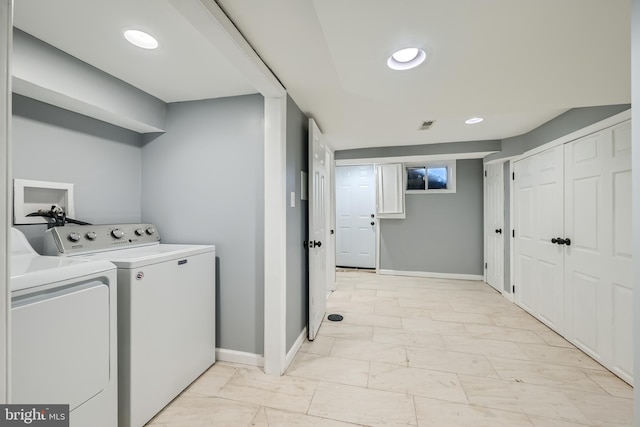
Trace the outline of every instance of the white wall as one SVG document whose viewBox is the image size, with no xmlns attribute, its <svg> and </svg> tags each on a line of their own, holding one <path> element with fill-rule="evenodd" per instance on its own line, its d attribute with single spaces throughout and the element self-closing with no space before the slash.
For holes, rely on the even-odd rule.
<svg viewBox="0 0 640 427">
<path fill-rule="evenodd" d="M 640 378 L 640 129 L 640 107 L 636 107 L 632 112 L 632 132 L 633 162 L 632 166 L 633 210 L 633 255 L 634 261 L 633 281 L 635 286 L 633 290 L 634 298 L 634 378 Z M 632 105 L 640 105 L 640 0 L 633 0 L 632 19 Z M 640 426 L 640 387 L 634 387 L 634 426 Z"/>
</svg>

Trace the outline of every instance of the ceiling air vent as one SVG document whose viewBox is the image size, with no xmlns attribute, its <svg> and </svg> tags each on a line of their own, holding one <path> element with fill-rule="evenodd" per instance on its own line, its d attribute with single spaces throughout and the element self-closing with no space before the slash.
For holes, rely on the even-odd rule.
<svg viewBox="0 0 640 427">
<path fill-rule="evenodd" d="M 423 121 L 418 128 L 419 131 L 429 130 L 434 123 L 434 121 L 432 120 L 430 121 Z"/>
</svg>

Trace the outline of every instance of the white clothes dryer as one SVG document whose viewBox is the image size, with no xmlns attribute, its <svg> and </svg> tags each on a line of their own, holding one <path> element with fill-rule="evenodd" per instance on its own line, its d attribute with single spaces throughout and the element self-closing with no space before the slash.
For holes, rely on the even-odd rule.
<svg viewBox="0 0 640 427">
<path fill-rule="evenodd" d="M 157 229 L 152 224 L 117 224 L 112 225 L 71 225 L 49 229 L 45 241 L 46 252 L 79 259 L 108 260 L 118 266 L 118 311 L 119 379 L 119 427 L 141 427 L 215 362 L 215 245 L 191 245 L 161 244 Z"/>
<path fill-rule="evenodd" d="M 117 423 L 117 371 L 116 266 L 106 260 L 88 260 L 43 256 L 36 253 L 19 230 L 12 228 L 10 238 L 11 338 L 11 402 L 19 404 L 69 404 L 71 427 L 114 427 Z"/>
</svg>

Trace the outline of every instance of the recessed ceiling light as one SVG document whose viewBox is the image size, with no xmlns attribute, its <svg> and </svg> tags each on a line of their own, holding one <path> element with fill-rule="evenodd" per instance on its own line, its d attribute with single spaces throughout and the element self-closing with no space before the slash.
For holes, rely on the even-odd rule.
<svg viewBox="0 0 640 427">
<path fill-rule="evenodd" d="M 416 67 L 426 60 L 426 54 L 423 49 L 412 47 L 408 47 L 395 52 L 387 59 L 387 65 L 394 70 L 407 70 Z"/>
<path fill-rule="evenodd" d="M 131 29 L 124 32 L 124 37 L 132 44 L 138 47 L 145 49 L 156 49 L 158 46 L 158 41 L 154 37 L 147 33 L 142 31 L 138 30 Z"/>
<path fill-rule="evenodd" d="M 474 117 L 476 118 L 471 118 L 465 121 L 466 124 L 476 124 L 481 122 L 485 119 L 480 117 Z"/>
</svg>

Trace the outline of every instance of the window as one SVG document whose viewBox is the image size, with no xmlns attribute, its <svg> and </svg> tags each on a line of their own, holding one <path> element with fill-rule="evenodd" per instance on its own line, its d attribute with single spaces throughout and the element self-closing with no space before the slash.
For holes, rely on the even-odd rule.
<svg viewBox="0 0 640 427">
<path fill-rule="evenodd" d="M 429 162 L 419 165 L 406 165 L 406 184 L 405 193 L 410 194 L 445 193 L 453 193 L 456 191 L 455 182 L 455 160 L 449 161 L 439 161 Z"/>
</svg>

